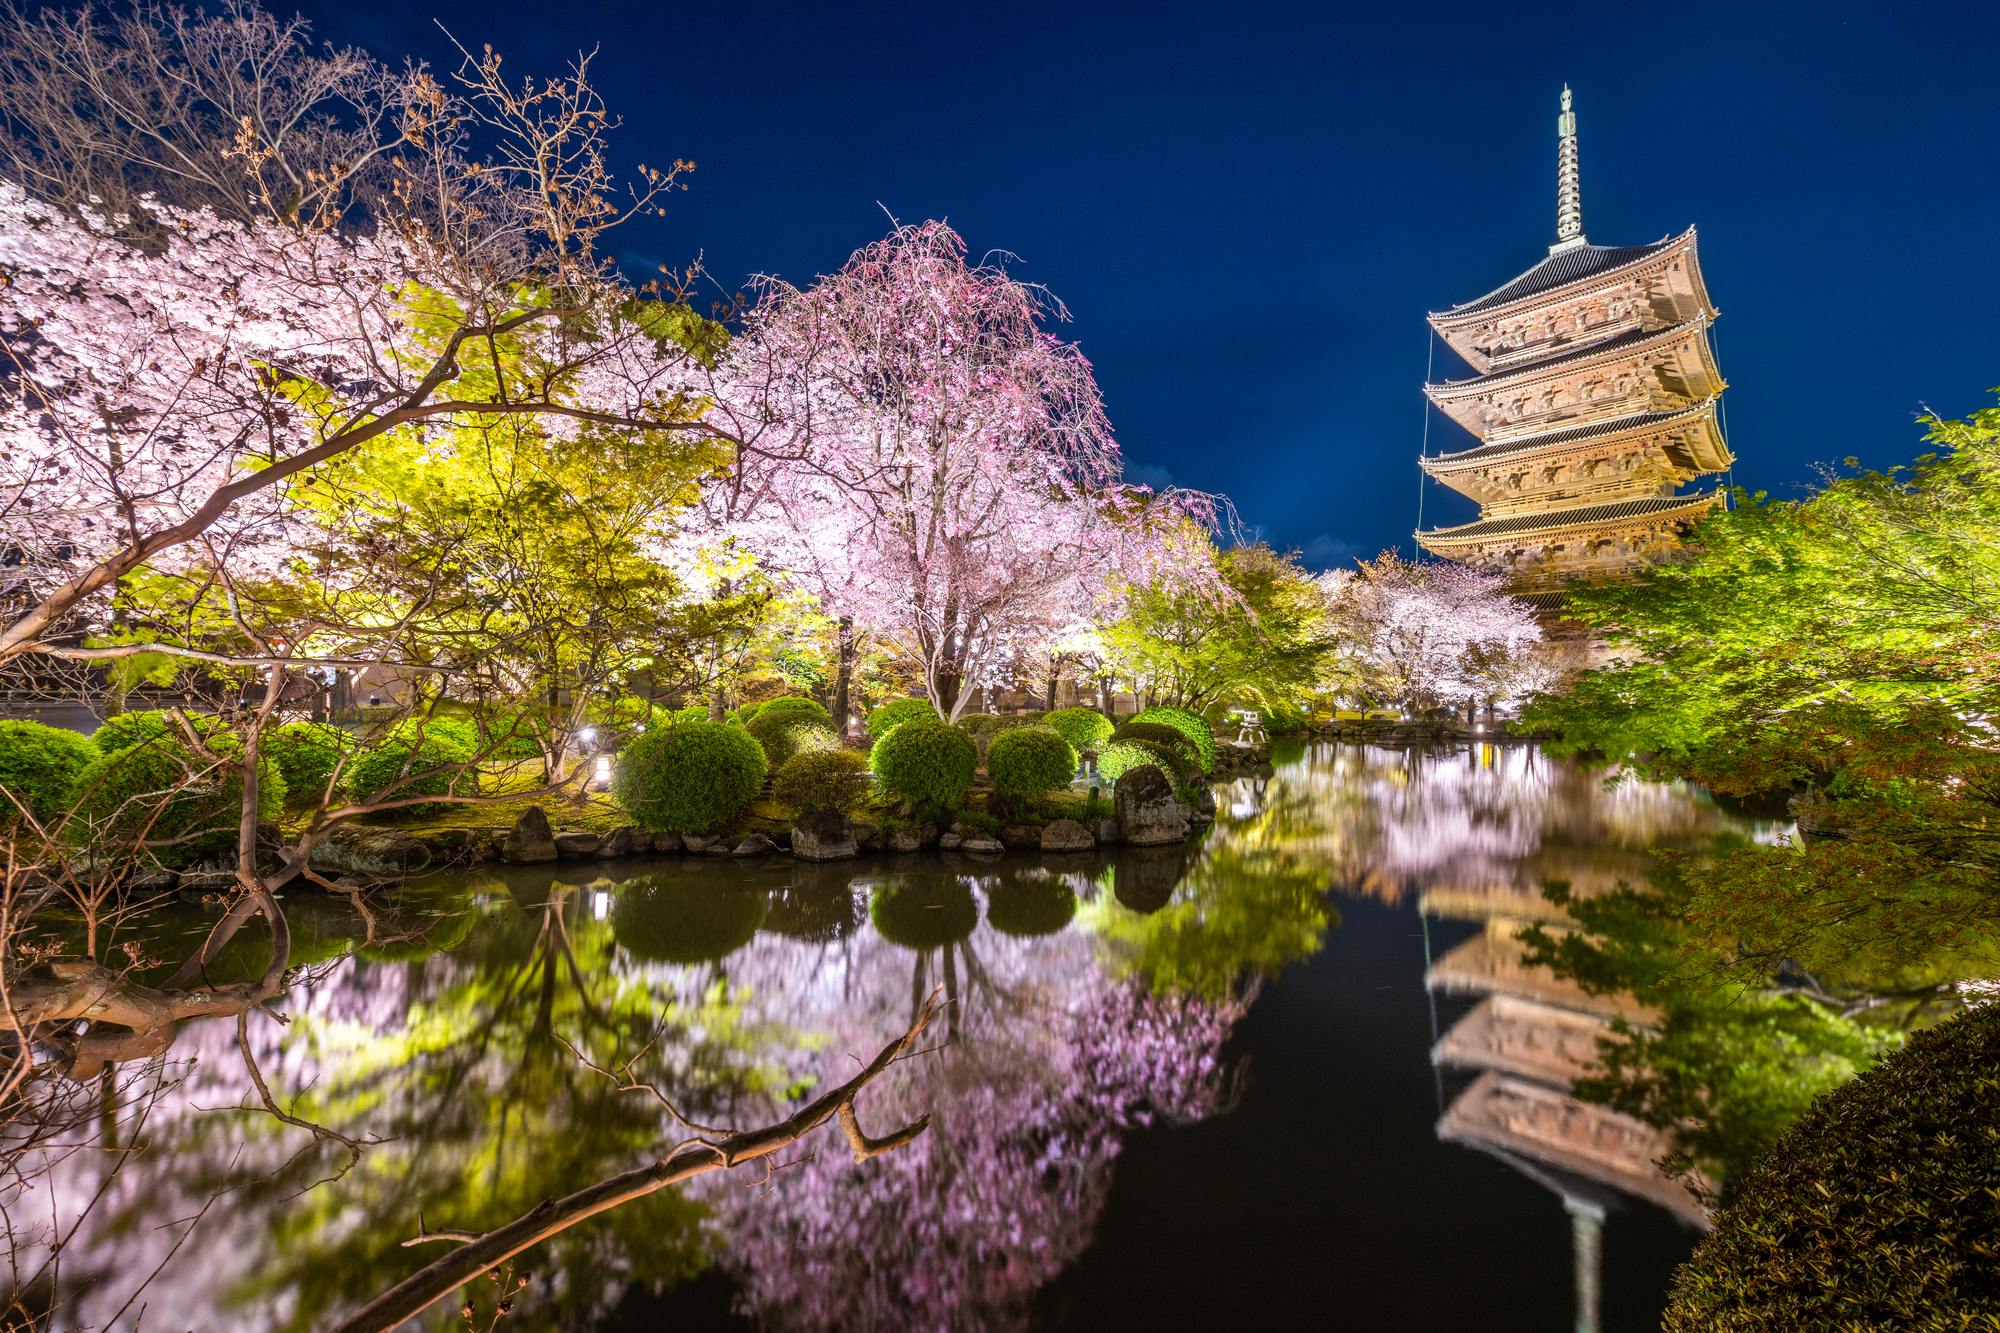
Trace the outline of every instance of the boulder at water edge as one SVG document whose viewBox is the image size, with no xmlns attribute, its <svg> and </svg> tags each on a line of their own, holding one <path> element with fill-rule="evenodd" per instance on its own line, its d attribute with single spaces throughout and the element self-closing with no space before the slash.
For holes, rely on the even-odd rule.
<svg viewBox="0 0 2000 1333">
<path fill-rule="evenodd" d="M 1040 850 L 1051 852 L 1082 851 L 1092 849 L 1095 841 L 1090 831 L 1076 820 L 1060 819 L 1052 822 L 1041 831 Z"/>
<path fill-rule="evenodd" d="M 850 859 L 856 856 L 858 851 L 854 832 L 845 819 L 837 814 L 823 816 L 802 816 L 792 827 L 791 850 L 795 858 L 817 862 Z"/>
<path fill-rule="evenodd" d="M 566 858 L 585 858 L 595 856 L 600 848 L 601 840 L 598 834 L 585 831 L 568 831 L 553 834 L 553 840 L 559 855 Z"/>
<path fill-rule="evenodd" d="M 545 812 L 538 806 L 530 806 L 518 819 L 502 847 L 502 855 L 508 861 L 520 863 L 536 863 L 556 860 L 559 852 Z"/>
<path fill-rule="evenodd" d="M 1185 808 L 1177 801 L 1171 782 L 1157 765 L 1143 765 L 1127 770 L 1119 776 L 1114 791 L 1114 803 L 1122 838 L 1126 843 L 1139 846 L 1183 841 L 1189 832 Z"/>
</svg>

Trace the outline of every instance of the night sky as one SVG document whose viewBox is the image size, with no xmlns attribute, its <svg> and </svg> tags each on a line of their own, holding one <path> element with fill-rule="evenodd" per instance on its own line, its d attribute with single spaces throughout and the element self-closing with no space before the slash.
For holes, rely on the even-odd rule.
<svg viewBox="0 0 2000 1333">
<path fill-rule="evenodd" d="M 621 232 L 617 248 L 636 274 L 701 258 L 722 295 L 758 271 L 805 283 L 888 229 L 888 219 L 948 218 L 975 251 L 1008 250 L 1018 277 L 1048 286 L 1074 313 L 1062 330 L 1093 361 L 1133 477 L 1226 492 L 1261 534 L 1322 566 L 1404 543 L 1418 519 L 1428 312 L 1476 298 L 1540 260 L 1554 237 L 1557 100 L 1565 81 L 1577 95 L 1586 233 L 1597 244 L 1642 244 L 1697 224 L 1708 289 L 1723 313 L 1716 332 L 1737 483 L 1790 497 L 1844 455 L 1887 466 L 1918 453 L 1917 411 L 1960 415 L 1986 404 L 2000 377 L 2000 124 L 1992 73 L 2000 14 L 1995 4 L 1380 5 L 976 5 L 520 3 L 516 0 L 311 0 L 302 10 L 326 39 L 451 65 L 440 22 L 471 49 L 490 41 L 516 73 L 551 71 L 593 46 L 595 80 L 625 123 L 613 143 L 624 165 L 692 158 L 699 167 L 667 216 Z M 1432 485 L 1423 505 L 1426 526 L 1470 519 L 1471 502 Z M 1432 413 L 1429 450 L 1466 448 L 1471 437 Z M 1435 378 L 1471 373 L 1439 342 Z"/>
</svg>

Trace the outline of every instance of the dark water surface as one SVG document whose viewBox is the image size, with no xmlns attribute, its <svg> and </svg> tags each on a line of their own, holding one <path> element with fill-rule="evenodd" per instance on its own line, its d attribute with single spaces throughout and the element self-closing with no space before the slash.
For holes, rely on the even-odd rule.
<svg viewBox="0 0 2000 1333">
<path fill-rule="evenodd" d="M 1474 1088 L 1474 1071 L 1433 1068 L 1432 1045 L 1507 978 L 1447 989 L 1502 953 L 1549 878 L 1592 892 L 1644 873 L 1647 847 L 1773 835 L 1682 789 L 1628 784 L 1611 793 L 1520 746 L 1420 753 L 1321 745 L 1261 779 L 1219 788 L 1220 819 L 1198 846 L 987 862 L 920 854 L 829 866 L 676 859 L 476 870 L 410 886 L 379 910 L 378 935 L 422 929 L 422 937 L 375 946 L 341 905 L 299 893 L 286 900 L 314 966 L 277 1023 L 252 1024 L 253 1049 L 297 1113 L 381 1142 L 344 1178 L 300 1193 L 345 1157 L 242 1106 L 250 1094 L 231 1023 L 192 1026 L 155 1079 L 177 1080 L 121 1138 L 145 1153 L 78 1157 L 58 1173 L 54 1202 L 84 1217 L 70 1264 L 79 1323 L 106 1318 L 109 1293 L 160 1264 L 144 1328 L 316 1329 L 422 1264 L 418 1225 L 479 1230 L 663 1153 L 685 1136 L 654 1097 L 618 1086 L 643 1079 L 696 1123 L 762 1124 L 852 1073 L 939 986 L 953 1001 L 926 1054 L 894 1067 L 859 1103 L 872 1134 L 929 1113 L 932 1129 L 908 1148 L 859 1166 L 827 1130 L 772 1172 L 752 1167 L 644 1199 L 563 1234 L 523 1262 L 536 1276 L 504 1329 L 1570 1329 L 1577 1318 L 1571 1220 L 1558 1193 L 1495 1155 L 1438 1138 L 1440 1116 Z M 1695 1234 L 1666 1210 L 1611 1189 L 1633 1165 L 1608 1148 L 1603 1169 L 1569 1160 L 1562 1188 L 1616 1203 L 1602 1230 L 1602 1329 L 1656 1328 L 1667 1280 Z M 205 931 L 210 919 L 191 906 L 155 924 L 162 935 Z M 444 1305 L 412 1328 L 464 1327 Z"/>
</svg>

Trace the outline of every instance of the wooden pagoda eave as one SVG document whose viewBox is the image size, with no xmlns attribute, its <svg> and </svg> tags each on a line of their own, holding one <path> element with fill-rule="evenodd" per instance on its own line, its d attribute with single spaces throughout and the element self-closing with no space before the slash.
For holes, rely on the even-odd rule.
<svg viewBox="0 0 2000 1333">
<path fill-rule="evenodd" d="M 1690 496 L 1660 498 L 1678 502 L 1612 516 L 1592 516 L 1592 511 L 1620 506 L 1598 503 L 1545 511 L 1538 515 L 1514 515 L 1485 518 L 1457 527 L 1413 532 L 1413 537 L 1426 549 L 1442 555 L 1449 549 L 1472 551 L 1504 541 L 1510 544 L 1537 545 L 1586 533 L 1652 528 L 1668 522 L 1685 522 L 1707 512 L 1724 501 L 1722 491 L 1712 491 Z M 1508 522 L 1505 529 L 1478 531 L 1496 522 Z M 1547 520 L 1541 523 L 1515 523 L 1531 517 Z"/>
<path fill-rule="evenodd" d="M 1614 451 L 1671 434 L 1696 434 L 1699 442 L 1691 449 L 1697 466 L 1690 477 L 1723 471 L 1734 461 L 1719 430 L 1716 399 L 1712 397 L 1696 405 L 1640 425 L 1576 437 L 1567 432 L 1523 436 L 1458 452 L 1420 458 L 1420 467 L 1434 479 L 1463 491 L 1451 478 L 1505 464 L 1530 463 L 1546 458 L 1589 452 Z"/>
</svg>

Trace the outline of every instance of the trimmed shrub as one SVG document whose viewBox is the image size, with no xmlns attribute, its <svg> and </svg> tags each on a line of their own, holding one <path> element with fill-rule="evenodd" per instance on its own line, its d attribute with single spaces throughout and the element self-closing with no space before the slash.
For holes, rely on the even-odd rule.
<svg viewBox="0 0 2000 1333">
<path fill-rule="evenodd" d="M 750 720 L 743 729 L 762 746 L 768 762 L 773 767 L 780 767 L 796 755 L 818 751 L 823 752 L 842 748 L 840 737 L 830 722 L 824 717 L 800 711 L 766 709 Z"/>
<path fill-rule="evenodd" d="M 740 704 L 734 715 L 740 720 L 746 723 L 760 712 L 767 705 L 759 703 Z"/>
<path fill-rule="evenodd" d="M 1145 709 L 1133 716 L 1132 722 L 1165 724 L 1181 732 L 1195 747 L 1200 765 L 1200 772 L 1213 772 L 1218 758 L 1213 732 L 1200 714 L 1184 708 L 1164 706 Z"/>
<path fill-rule="evenodd" d="M 113 754 L 139 743 L 162 739 L 185 745 L 186 731 L 163 710 L 143 710 L 121 714 L 105 720 L 90 739 L 102 754 Z M 198 736 L 208 736 L 224 729 L 218 719 L 211 714 L 184 712 L 183 716 Z"/>
<path fill-rule="evenodd" d="M 1053 790 L 1066 788 L 1075 775 L 1077 764 L 1076 754 L 1070 743 L 1052 728 L 1031 727 L 1012 730 L 995 737 L 988 748 L 987 767 L 995 796 L 1033 798 Z"/>
<path fill-rule="evenodd" d="M 918 881 L 893 883 L 877 889 L 870 899 L 870 918 L 878 933 L 889 942 L 908 948 L 922 950 L 945 947 L 969 937 L 978 923 L 978 909 L 970 888 L 957 879 L 927 876 Z"/>
<path fill-rule="evenodd" d="M 1110 737 L 1114 729 L 1113 723 L 1097 710 L 1079 707 L 1059 710 L 1048 715 L 1044 723 L 1053 728 L 1077 751 L 1095 748 Z"/>
<path fill-rule="evenodd" d="M 704 834 L 719 830 L 761 791 L 767 769 L 762 745 L 740 727 L 724 723 L 684 722 L 641 734 L 621 753 L 611 788 L 615 797 L 636 822 L 653 831 Z"/>
<path fill-rule="evenodd" d="M 103 754 L 96 745 L 76 732 L 26 720 L 0 720 L 0 783 L 43 824 L 59 816 L 65 808 L 76 777 Z M 11 823 L 20 813 L 14 802 L 0 798 L 0 825 Z"/>
<path fill-rule="evenodd" d="M 942 723 L 935 708 L 925 699 L 901 699 L 884 705 L 869 714 L 864 725 L 870 736 L 879 741 L 890 730 L 906 721 L 928 718 Z"/>
<path fill-rule="evenodd" d="M 356 741 L 341 728 L 322 723 L 302 721 L 281 725 L 263 738 L 262 749 L 274 762 L 286 783 L 288 801 L 295 804 L 316 804 L 326 792 L 335 770 L 342 758 L 356 750 Z"/>
<path fill-rule="evenodd" d="M 1130 769 L 1148 765 L 1159 766 L 1173 786 L 1178 801 L 1191 802 L 1192 790 L 1185 775 L 1186 759 L 1184 751 L 1172 750 L 1146 740 L 1113 740 L 1100 749 L 1096 765 L 1101 778 L 1114 785 L 1119 776 Z"/>
<path fill-rule="evenodd" d="M 816 701 L 802 696 L 784 696 L 767 702 L 761 706 L 758 716 L 765 716 L 778 712 L 800 712 L 809 713 L 831 722 L 831 717 L 827 709 Z"/>
<path fill-rule="evenodd" d="M 452 767 L 470 761 L 476 751 L 463 740 L 465 724 L 435 719 L 421 726 L 414 720 L 399 722 L 354 756 L 346 768 L 346 787 L 359 803 L 379 798 L 398 801 L 418 796 L 477 793 L 478 773 Z M 438 813 L 449 808 L 449 802 L 424 802 L 397 808 L 414 816 Z"/>
<path fill-rule="evenodd" d="M 1073 919 L 1077 906 L 1076 894 L 1062 881 L 1047 876 L 999 883 L 988 891 L 987 921 L 995 930 L 1011 936 L 1028 937 L 1051 935 L 1062 931 Z"/>
<path fill-rule="evenodd" d="M 916 717 L 892 728 L 877 740 L 869 755 L 870 768 L 886 791 L 909 801 L 951 807 L 961 805 L 974 777 L 978 759 L 977 745 L 969 735 L 937 718 L 933 712 L 929 718 Z"/>
<path fill-rule="evenodd" d="M 1127 722 L 1112 732 L 1111 742 L 1131 740 L 1147 742 L 1181 758 L 1180 773 L 1190 775 L 1200 771 L 1200 757 L 1195 747 L 1180 730 L 1160 723 Z"/>
<path fill-rule="evenodd" d="M 1296 734 L 1304 728 L 1305 721 L 1302 713 L 1282 707 L 1259 710 L 1260 724 L 1268 735 L 1275 736 Z"/>
<path fill-rule="evenodd" d="M 629 953 L 642 959 L 686 965 L 721 959 L 747 944 L 764 921 L 768 910 L 767 896 L 713 875 L 685 870 L 635 879 L 620 885 L 610 915 L 615 940 Z"/>
<path fill-rule="evenodd" d="M 1731 1184 L 1731 1202 L 1676 1275 L 1662 1327 L 1670 1333 L 1720 1329 L 1782 1330 L 1899 1329 L 1937 1331 L 1992 1327 L 2000 1305 L 1992 1255 L 2000 1251 L 2000 1073 L 2000 1006 L 1989 1003 L 1912 1035 L 1907 1044 L 1849 1082 L 1819 1097 L 1742 1179 Z"/>
<path fill-rule="evenodd" d="M 104 830 L 131 836 L 143 831 L 145 841 L 184 839 L 178 845 L 155 852 L 162 864 L 184 865 L 235 843 L 241 814 L 241 742 L 226 732 L 209 737 L 203 752 L 194 752 L 163 733 L 95 759 L 77 774 L 72 791 L 77 810 L 65 833 L 77 841 Z M 287 793 L 283 776 L 269 755 L 259 756 L 258 816 L 273 821 L 282 814 Z"/>
<path fill-rule="evenodd" d="M 842 811 L 868 786 L 866 757 L 857 752 L 843 748 L 796 754 L 780 767 L 774 787 L 774 796 L 778 802 L 803 814 Z"/>
</svg>

